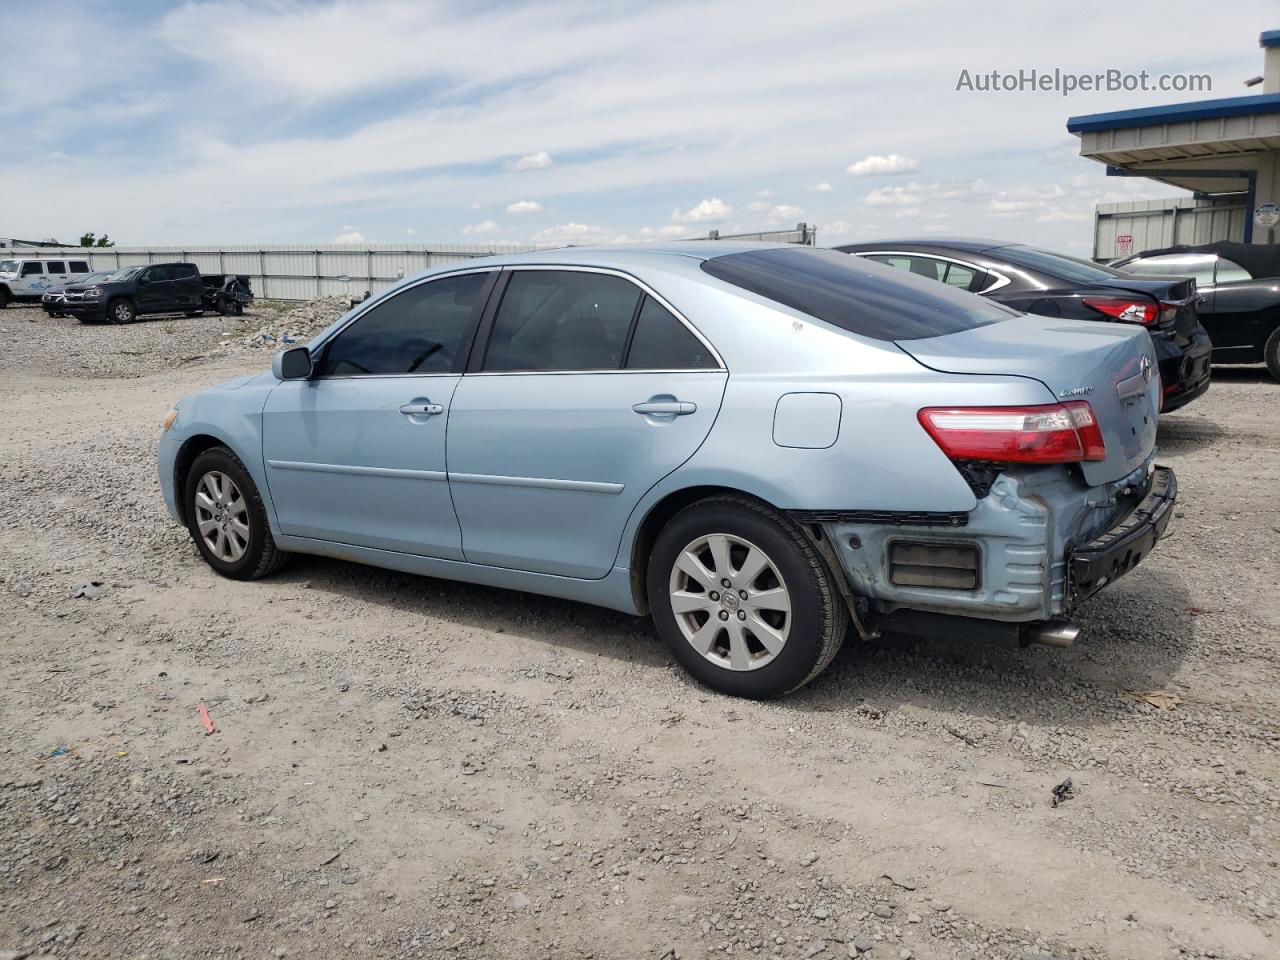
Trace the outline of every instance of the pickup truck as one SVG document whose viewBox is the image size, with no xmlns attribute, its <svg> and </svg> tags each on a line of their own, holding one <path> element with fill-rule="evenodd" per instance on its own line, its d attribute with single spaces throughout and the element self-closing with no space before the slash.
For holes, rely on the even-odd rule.
<svg viewBox="0 0 1280 960">
<path fill-rule="evenodd" d="M 192 263 L 177 262 L 149 264 L 125 267 L 98 282 L 70 285 L 65 289 L 60 309 L 84 323 L 106 320 L 118 324 L 132 323 L 138 316 L 178 313 L 194 316 L 204 311 L 204 285 L 197 267 Z"/>
</svg>

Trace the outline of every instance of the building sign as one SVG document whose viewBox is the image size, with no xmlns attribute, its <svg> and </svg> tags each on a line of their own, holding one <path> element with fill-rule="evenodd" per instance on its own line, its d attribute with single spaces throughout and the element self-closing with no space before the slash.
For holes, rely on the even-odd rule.
<svg viewBox="0 0 1280 960">
<path fill-rule="evenodd" d="M 1266 203 L 1258 206 L 1254 212 L 1254 223 L 1260 227 L 1269 229 L 1280 222 L 1280 206 L 1274 203 Z"/>
<path fill-rule="evenodd" d="M 1118 234 L 1115 240 L 1116 251 L 1119 257 L 1126 257 L 1131 253 L 1133 240 L 1132 234 Z"/>
</svg>

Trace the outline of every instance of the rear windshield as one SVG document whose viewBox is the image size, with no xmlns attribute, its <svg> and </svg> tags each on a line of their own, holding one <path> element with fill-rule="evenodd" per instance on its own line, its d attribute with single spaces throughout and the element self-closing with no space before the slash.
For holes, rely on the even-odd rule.
<svg viewBox="0 0 1280 960">
<path fill-rule="evenodd" d="M 1081 283 L 1091 283 L 1124 276 L 1120 271 L 1087 261 L 1023 245 L 1010 245 L 986 252 L 997 258 L 1004 260 L 1013 265 L 1037 270 L 1058 278 Z"/>
<path fill-rule="evenodd" d="M 921 339 L 956 333 L 1018 316 L 1014 311 L 979 297 L 918 276 L 832 250 L 798 247 L 787 247 L 731 254 L 704 261 L 700 267 L 709 275 L 861 336 L 887 341 Z"/>
</svg>

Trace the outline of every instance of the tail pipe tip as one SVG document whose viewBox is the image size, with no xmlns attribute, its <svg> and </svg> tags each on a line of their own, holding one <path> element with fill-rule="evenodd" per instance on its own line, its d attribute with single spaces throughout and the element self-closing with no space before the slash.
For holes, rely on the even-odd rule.
<svg viewBox="0 0 1280 960">
<path fill-rule="evenodd" d="M 1053 647 L 1064 648 L 1072 646 L 1081 631 L 1081 627 L 1077 624 L 1072 622 L 1055 620 L 1032 625 L 1027 630 L 1025 639 L 1028 644 L 1039 644 Z"/>
</svg>

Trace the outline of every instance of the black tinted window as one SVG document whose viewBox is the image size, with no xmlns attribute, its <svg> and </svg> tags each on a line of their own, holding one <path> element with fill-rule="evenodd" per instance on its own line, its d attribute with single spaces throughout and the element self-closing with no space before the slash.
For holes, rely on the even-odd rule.
<svg viewBox="0 0 1280 960">
<path fill-rule="evenodd" d="M 53 274 L 65 274 L 67 271 L 65 262 L 59 261 L 50 261 L 46 264 L 48 273 Z"/>
<path fill-rule="evenodd" d="M 21 276 L 44 274 L 43 264 L 35 262 L 29 262 L 22 265 Z"/>
<path fill-rule="evenodd" d="M 638 318 L 626 364 L 627 369 L 669 370 L 714 368 L 718 366 L 707 347 L 672 314 L 650 297 L 646 297 Z"/>
<path fill-rule="evenodd" d="M 523 271 L 513 274 L 496 316 L 483 369 L 501 371 L 618 369 L 626 339 L 642 291 L 626 280 L 612 275 L 569 271 Z"/>
<path fill-rule="evenodd" d="M 194 264 L 186 263 L 178 263 L 169 266 L 172 279 L 187 279 L 198 276 L 198 270 Z"/>
<path fill-rule="evenodd" d="M 893 270 L 835 250 L 795 247 L 753 251 L 717 257 L 702 263 L 702 269 L 712 276 L 859 335 L 882 340 L 919 339 L 959 332 L 1017 316 L 1013 311 L 992 302 L 905 271 Z"/>
<path fill-rule="evenodd" d="M 1006 261 L 1011 264 L 1043 272 L 1054 277 L 1080 283 L 1091 283 L 1124 276 L 1119 270 L 1060 254 L 1021 245 L 1011 245 L 987 251 L 993 258 Z"/>
<path fill-rule="evenodd" d="M 342 376 L 380 374 L 439 373 L 453 371 L 465 343 L 468 327 L 483 306 L 483 295 L 489 274 L 478 273 L 443 278 L 412 287 L 371 308 L 328 343 L 320 360 L 320 376 Z"/>
<path fill-rule="evenodd" d="M 70 272 L 76 274 L 87 274 L 90 272 L 89 263 L 82 261 L 71 261 L 69 264 Z"/>
</svg>

